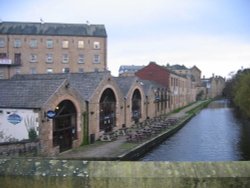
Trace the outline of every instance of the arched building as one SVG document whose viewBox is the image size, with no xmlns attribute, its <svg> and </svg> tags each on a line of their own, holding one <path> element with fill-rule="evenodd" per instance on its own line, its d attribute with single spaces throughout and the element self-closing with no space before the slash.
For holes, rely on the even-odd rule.
<svg viewBox="0 0 250 188">
<path fill-rule="evenodd" d="M 125 77 L 119 77 L 115 78 L 116 81 L 122 92 L 123 96 L 123 104 L 121 108 L 123 112 L 123 118 L 124 116 L 123 123 L 123 127 L 129 127 L 133 124 L 142 121 L 146 119 L 145 110 L 144 104 L 146 100 L 146 97 L 141 83 L 138 78 L 133 76 L 134 77 L 129 77 L 123 78 Z"/>
<path fill-rule="evenodd" d="M 169 92 L 167 88 L 153 81 L 143 80 L 137 77 L 119 78 L 112 77 L 109 71 L 104 72 L 53 74 L 17 75 L 9 80 L 0 80 L 0 89 L 0 117 L 1 121 L 11 118 L 19 118 L 19 120 L 15 125 L 11 125 L 11 119 L 7 126 L 12 128 L 9 132 L 5 129 L 0 131 L 11 134 L 16 140 L 28 139 L 28 133 L 31 128 L 35 129 L 39 138 L 41 147 L 41 152 L 45 155 L 52 156 L 67 150 L 78 147 L 82 144 L 90 144 L 101 138 L 104 133 L 117 130 L 126 127 L 131 127 L 134 123 L 141 122 L 148 118 L 153 118 L 162 114 L 169 112 Z M 19 138 L 15 133 L 17 128 L 21 128 L 24 136 Z"/>
<path fill-rule="evenodd" d="M 39 138 L 41 146 L 41 152 L 47 155 L 53 155 L 71 148 L 80 146 L 82 142 L 83 136 L 82 137 L 81 117 L 82 111 L 85 107 L 82 99 L 78 92 L 74 89 L 69 87 L 69 82 L 65 79 L 61 78 L 52 80 L 50 79 L 38 79 L 26 78 L 28 79 L 17 80 L 6 80 L 0 81 L 0 88 L 1 86 L 0 94 L 1 128 L 5 135 L 5 138 L 11 138 L 14 140 L 21 140 L 28 139 L 30 130 L 35 130 Z M 10 119 L 11 115 L 16 117 L 19 121 L 14 122 Z"/>
</svg>

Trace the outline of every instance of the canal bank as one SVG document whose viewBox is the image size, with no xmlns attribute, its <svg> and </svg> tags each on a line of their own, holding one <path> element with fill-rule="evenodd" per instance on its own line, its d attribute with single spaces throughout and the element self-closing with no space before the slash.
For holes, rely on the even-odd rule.
<svg viewBox="0 0 250 188">
<path fill-rule="evenodd" d="M 54 158 L 63 159 L 76 159 L 94 161 L 92 160 L 100 161 L 131 160 L 136 160 L 152 149 L 182 128 L 197 112 L 204 108 L 206 105 L 212 101 L 199 101 L 166 116 L 169 118 L 178 118 L 180 121 L 169 129 L 166 130 L 155 136 L 139 142 L 135 142 L 131 143 L 127 141 L 126 136 L 120 136 L 114 141 L 110 142 L 106 142 L 98 141 L 93 144 L 84 146 L 62 153 Z"/>
<path fill-rule="evenodd" d="M 141 158 L 140 161 L 169 161 L 173 162 L 180 161 L 189 161 L 193 162 L 202 161 L 250 161 L 250 151 L 249 147 L 250 143 L 250 122 L 239 118 L 236 114 L 234 109 L 230 105 L 229 101 L 224 99 L 219 99 L 210 103 L 207 108 L 202 110 L 188 122 L 185 125 L 181 130 L 164 141 Z"/>
</svg>

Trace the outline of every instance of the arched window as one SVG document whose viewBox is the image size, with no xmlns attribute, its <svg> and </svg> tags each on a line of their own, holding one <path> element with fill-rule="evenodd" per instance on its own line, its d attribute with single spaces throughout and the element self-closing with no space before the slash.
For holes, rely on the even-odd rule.
<svg viewBox="0 0 250 188">
<path fill-rule="evenodd" d="M 116 98 L 114 93 L 112 89 L 108 88 L 103 93 L 100 100 L 100 130 L 104 130 L 106 132 L 112 131 L 113 128 L 116 124 Z"/>
<path fill-rule="evenodd" d="M 132 99 L 132 119 L 137 123 L 141 117 L 141 95 L 139 90 L 137 89 L 136 89 L 133 94 Z"/>
</svg>

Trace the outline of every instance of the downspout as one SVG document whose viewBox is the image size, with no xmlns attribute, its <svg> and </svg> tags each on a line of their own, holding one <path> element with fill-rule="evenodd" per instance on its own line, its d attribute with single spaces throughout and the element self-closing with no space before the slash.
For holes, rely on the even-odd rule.
<svg viewBox="0 0 250 188">
<path fill-rule="evenodd" d="M 124 125 L 126 128 L 127 124 L 127 119 L 126 121 L 127 116 L 126 109 L 127 111 L 126 103 L 126 99 L 128 98 L 124 97 Z"/>
<path fill-rule="evenodd" d="M 83 114 L 83 141 L 82 145 L 88 145 L 89 143 L 89 101 L 85 101 L 86 103 L 86 110 Z"/>
<path fill-rule="evenodd" d="M 149 118 L 148 113 L 148 104 L 149 106 L 148 96 L 146 96 L 146 119 L 148 119 Z"/>
</svg>

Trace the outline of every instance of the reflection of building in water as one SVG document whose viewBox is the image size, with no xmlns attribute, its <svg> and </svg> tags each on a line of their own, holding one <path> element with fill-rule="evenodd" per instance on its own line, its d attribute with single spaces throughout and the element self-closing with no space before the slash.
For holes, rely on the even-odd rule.
<svg viewBox="0 0 250 188">
<path fill-rule="evenodd" d="M 218 100 L 213 102 L 209 104 L 209 108 L 215 108 L 213 109 L 220 108 L 227 108 L 230 104 L 229 100 L 225 99 L 221 99 L 223 100 Z"/>
</svg>

